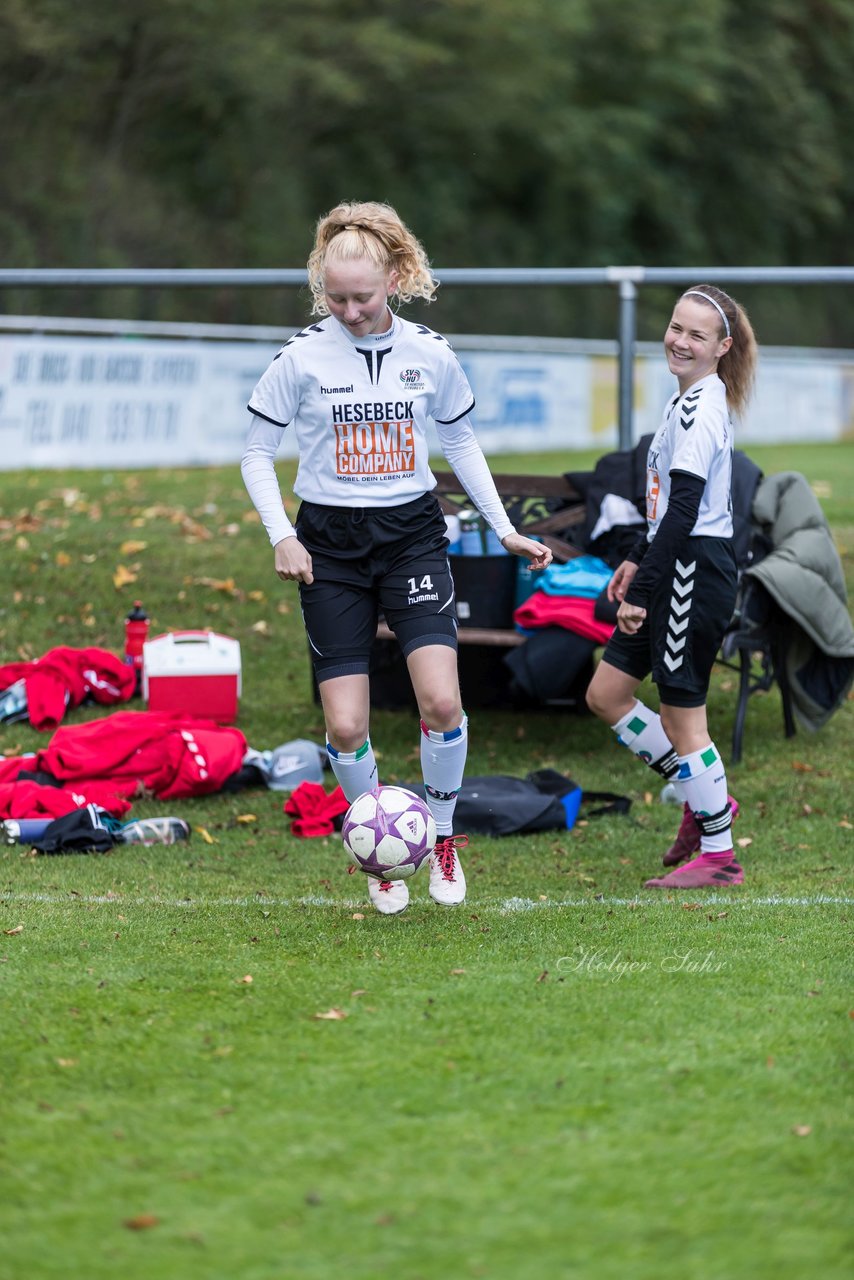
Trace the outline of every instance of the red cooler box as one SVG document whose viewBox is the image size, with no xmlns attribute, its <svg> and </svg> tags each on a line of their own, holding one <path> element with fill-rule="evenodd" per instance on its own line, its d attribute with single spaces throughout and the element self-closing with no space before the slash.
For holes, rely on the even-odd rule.
<svg viewBox="0 0 854 1280">
<path fill-rule="evenodd" d="M 241 691 L 241 663 L 239 641 L 210 631 L 180 631 L 163 634 L 145 642 L 143 649 L 143 696 L 150 711 L 174 711 L 223 723 L 233 723 L 237 716 L 238 701 Z"/>
</svg>

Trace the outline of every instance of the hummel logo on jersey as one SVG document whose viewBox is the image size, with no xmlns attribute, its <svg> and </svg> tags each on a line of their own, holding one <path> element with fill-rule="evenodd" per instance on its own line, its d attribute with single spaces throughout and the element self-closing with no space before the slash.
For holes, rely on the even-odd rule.
<svg viewBox="0 0 854 1280">
<path fill-rule="evenodd" d="M 698 390 L 684 398 L 680 413 L 680 424 L 684 430 L 688 430 L 693 424 L 694 419 L 701 391 Z"/>
<path fill-rule="evenodd" d="M 319 389 L 321 394 L 326 395 L 349 394 L 353 393 L 354 389 L 353 383 L 347 386 L 329 388 L 321 385 Z"/>
</svg>

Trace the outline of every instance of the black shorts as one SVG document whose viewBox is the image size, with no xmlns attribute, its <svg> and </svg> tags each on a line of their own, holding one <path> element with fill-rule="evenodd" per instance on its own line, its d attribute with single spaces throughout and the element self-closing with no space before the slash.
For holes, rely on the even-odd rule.
<svg viewBox="0 0 854 1280">
<path fill-rule="evenodd" d="M 300 600 L 317 682 L 342 675 L 367 673 L 380 612 L 395 633 L 404 655 L 427 644 L 441 644 L 456 648 L 456 616 L 453 583 L 447 556 L 448 545 L 444 516 L 432 493 L 394 507 L 341 508 L 302 502 L 295 525 L 298 538 L 312 556 L 314 583 L 300 585 Z"/>
<path fill-rule="evenodd" d="M 666 705 L 693 707 L 705 704 L 712 669 L 735 605 L 737 571 L 732 542 L 714 538 L 691 537 L 683 553 L 677 557 L 674 569 L 652 592 L 643 626 L 631 637 L 616 629 L 604 650 L 603 660 L 640 681 L 651 673 L 661 699 Z"/>
</svg>

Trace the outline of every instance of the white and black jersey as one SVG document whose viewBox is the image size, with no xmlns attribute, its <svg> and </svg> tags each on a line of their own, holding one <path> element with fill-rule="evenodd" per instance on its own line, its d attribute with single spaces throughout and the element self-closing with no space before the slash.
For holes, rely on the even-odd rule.
<svg viewBox="0 0 854 1280">
<path fill-rule="evenodd" d="M 435 424 L 442 451 L 471 499 L 501 538 L 514 530 L 499 499 L 468 416 L 474 406 L 474 396 L 463 369 L 447 340 L 427 327 L 394 316 L 389 331 L 356 339 L 333 316 L 308 326 L 286 342 L 255 387 L 248 406 L 258 425 L 250 431 L 243 463 L 243 475 L 273 543 L 293 532 L 272 484 L 272 459 L 286 425 L 297 433 L 299 460 L 294 490 L 305 501 L 343 508 L 395 506 L 432 490 L 436 482 L 429 465 L 427 431 L 430 420 Z"/>
<path fill-rule="evenodd" d="M 648 541 L 652 542 L 667 510 L 673 470 L 701 478 L 705 484 L 692 536 L 731 538 L 733 533 L 731 489 L 733 433 L 726 397 L 726 387 L 716 373 L 712 373 L 669 401 L 648 452 L 646 498 L 647 503 Z"/>
<path fill-rule="evenodd" d="M 628 557 L 640 565 L 626 590 L 624 600 L 647 610 L 641 628 L 631 635 L 616 630 L 606 646 L 605 661 L 640 681 L 651 672 L 663 700 L 673 706 L 696 707 L 704 704 L 714 661 L 734 606 L 737 576 L 732 540 L 731 480 L 733 436 L 723 383 L 714 372 L 670 400 L 648 451 L 647 488 L 648 539 Z"/>
</svg>

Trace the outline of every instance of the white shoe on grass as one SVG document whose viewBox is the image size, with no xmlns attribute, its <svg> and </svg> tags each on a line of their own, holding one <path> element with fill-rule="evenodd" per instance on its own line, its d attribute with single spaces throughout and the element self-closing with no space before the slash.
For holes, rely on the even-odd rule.
<svg viewBox="0 0 854 1280">
<path fill-rule="evenodd" d="M 428 860 L 429 870 L 429 892 L 432 899 L 440 905 L 451 906 L 460 905 L 466 898 L 466 882 L 456 849 L 467 846 L 468 838 L 464 835 L 458 836 L 440 836 Z"/>
<path fill-rule="evenodd" d="M 409 902 L 409 891 L 405 880 L 398 880 L 390 881 L 369 877 L 368 884 L 368 891 L 370 900 L 378 912 L 389 915 L 398 914 L 405 910 Z"/>
</svg>

